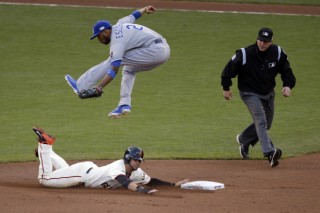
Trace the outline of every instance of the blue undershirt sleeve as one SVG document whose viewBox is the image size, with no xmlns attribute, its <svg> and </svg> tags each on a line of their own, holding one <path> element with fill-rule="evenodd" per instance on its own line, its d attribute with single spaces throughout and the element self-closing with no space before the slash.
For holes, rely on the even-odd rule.
<svg viewBox="0 0 320 213">
<path fill-rule="evenodd" d="M 130 15 L 133 15 L 135 18 L 136 19 L 140 18 L 142 14 L 137 10 L 135 11 Z"/>
<path fill-rule="evenodd" d="M 122 61 L 121 60 L 117 60 L 112 62 L 111 61 L 111 65 L 116 67 L 120 67 Z"/>
</svg>

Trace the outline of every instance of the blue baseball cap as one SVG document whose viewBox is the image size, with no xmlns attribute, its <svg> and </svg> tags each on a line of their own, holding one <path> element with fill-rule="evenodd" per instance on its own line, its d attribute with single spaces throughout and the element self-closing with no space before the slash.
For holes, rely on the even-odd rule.
<svg viewBox="0 0 320 213">
<path fill-rule="evenodd" d="M 112 28 L 111 24 L 108 21 L 104 20 L 100 20 L 102 21 L 98 21 L 92 28 L 93 32 L 93 36 L 89 39 L 91 40 L 98 36 L 99 34 L 100 33 L 106 29 L 108 29 Z"/>
</svg>

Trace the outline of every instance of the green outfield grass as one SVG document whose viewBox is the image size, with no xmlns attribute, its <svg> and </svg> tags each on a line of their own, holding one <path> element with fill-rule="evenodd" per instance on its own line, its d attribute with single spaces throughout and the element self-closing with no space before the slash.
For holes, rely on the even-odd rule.
<svg viewBox="0 0 320 213">
<path fill-rule="evenodd" d="M 127 146 L 136 145 L 145 149 L 145 159 L 239 159 L 238 148 L 235 141 L 235 136 L 252 121 L 237 92 L 235 79 L 233 88 L 234 98 L 228 102 L 223 99 L 220 78 L 221 71 L 236 49 L 240 48 L 255 42 L 257 32 L 260 27 L 269 26 L 275 31 L 274 39 L 287 53 L 297 79 L 297 86 L 293 91 L 293 97 L 283 98 L 280 94 L 281 81 L 278 77 L 275 119 L 270 134 L 275 144 L 283 149 L 284 157 L 288 157 L 320 151 L 319 139 L 320 113 L 318 108 L 320 101 L 318 94 L 320 77 L 319 66 L 320 45 L 318 41 L 320 18 L 311 16 L 295 16 L 201 13 L 197 12 L 183 12 L 160 10 L 155 15 L 145 16 L 137 21 L 156 30 L 166 37 L 171 47 L 171 58 L 167 63 L 151 72 L 138 74 L 133 94 L 132 113 L 123 119 L 113 120 L 107 118 L 107 113 L 117 107 L 121 74 L 105 89 L 102 98 L 94 100 L 80 100 L 74 95 L 64 79 L 64 75 L 68 73 L 77 78 L 87 69 L 107 58 L 109 47 L 88 39 L 91 35 L 91 27 L 98 19 L 107 19 L 113 23 L 119 18 L 131 13 L 131 10 L 87 8 L 0 5 L 1 66 L 0 71 L 1 117 L 0 162 L 34 161 L 33 149 L 37 146 L 36 136 L 32 131 L 32 126 L 40 126 L 57 137 L 55 150 L 67 159 L 113 159 L 121 157 Z M 262 159 L 259 145 L 251 149 L 252 158 Z"/>
</svg>

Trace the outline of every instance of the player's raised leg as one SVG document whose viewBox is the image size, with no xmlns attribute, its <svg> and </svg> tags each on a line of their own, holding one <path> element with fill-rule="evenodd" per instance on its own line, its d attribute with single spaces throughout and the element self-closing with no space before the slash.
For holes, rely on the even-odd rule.
<svg viewBox="0 0 320 213">
<path fill-rule="evenodd" d="M 110 60 L 108 57 L 108 59 L 93 67 L 92 67 L 77 79 L 75 79 L 68 74 L 65 77 L 66 80 L 68 84 L 73 90 L 77 95 L 81 90 L 88 89 L 89 89 L 95 86 L 100 80 L 104 78 L 107 73 L 107 71 L 110 67 Z"/>
<path fill-rule="evenodd" d="M 33 130 L 38 136 L 38 143 L 39 167 L 39 173 L 38 178 L 40 183 L 45 186 L 50 187 L 67 187 L 81 185 L 84 180 L 87 169 L 98 167 L 94 163 L 90 162 L 77 163 L 71 166 L 68 165 L 63 158 L 62 158 L 53 151 L 52 146 L 56 139 L 47 133 L 41 128 L 34 127 Z M 53 168 L 55 169 L 53 172 Z"/>
<path fill-rule="evenodd" d="M 37 139 L 39 143 L 38 144 L 38 152 L 40 164 L 39 167 L 39 176 L 38 174 L 39 181 L 44 177 L 52 172 L 52 164 L 50 154 L 51 156 L 52 145 L 54 144 L 55 140 L 56 139 L 52 136 L 46 133 L 42 128 L 34 127 L 33 126 L 33 130 L 38 137 Z"/>
<path fill-rule="evenodd" d="M 51 154 L 50 156 L 52 164 L 52 165 L 55 170 L 65 168 L 65 167 L 69 167 L 69 164 L 61 157 L 52 150 L 51 149 Z"/>
<path fill-rule="evenodd" d="M 124 66 L 122 72 L 122 76 L 120 94 L 120 100 L 117 108 L 107 115 L 111 118 L 118 118 L 131 112 L 131 95 L 133 88 L 136 75 L 139 72 L 150 71 L 164 63 L 169 59 L 170 53 L 170 48 L 165 39 L 163 38 L 159 38 L 153 42 L 149 47 L 143 48 L 134 49 L 127 52 L 124 56 L 122 63 Z"/>
<path fill-rule="evenodd" d="M 122 76 L 120 92 L 120 100 L 118 106 L 118 107 L 108 114 L 108 117 L 116 119 L 131 112 L 131 95 L 136 76 L 135 72 L 129 72 L 124 69 L 126 69 L 126 65 L 123 69 Z"/>
<path fill-rule="evenodd" d="M 84 89 L 89 89 L 93 87 L 106 76 L 107 72 L 110 68 L 110 58 L 108 58 L 108 59 L 93 67 L 86 71 L 83 75 L 78 78 L 77 82 L 77 86 L 79 90 L 80 91 Z"/>
</svg>

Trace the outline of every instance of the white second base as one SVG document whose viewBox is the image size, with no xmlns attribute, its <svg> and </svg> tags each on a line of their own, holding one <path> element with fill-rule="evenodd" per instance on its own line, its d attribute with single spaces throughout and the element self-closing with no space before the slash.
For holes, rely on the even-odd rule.
<svg viewBox="0 0 320 213">
<path fill-rule="evenodd" d="M 223 189 L 225 184 L 216 182 L 210 181 L 193 181 L 181 185 L 182 190 L 183 189 L 200 190 L 214 190 Z"/>
</svg>

